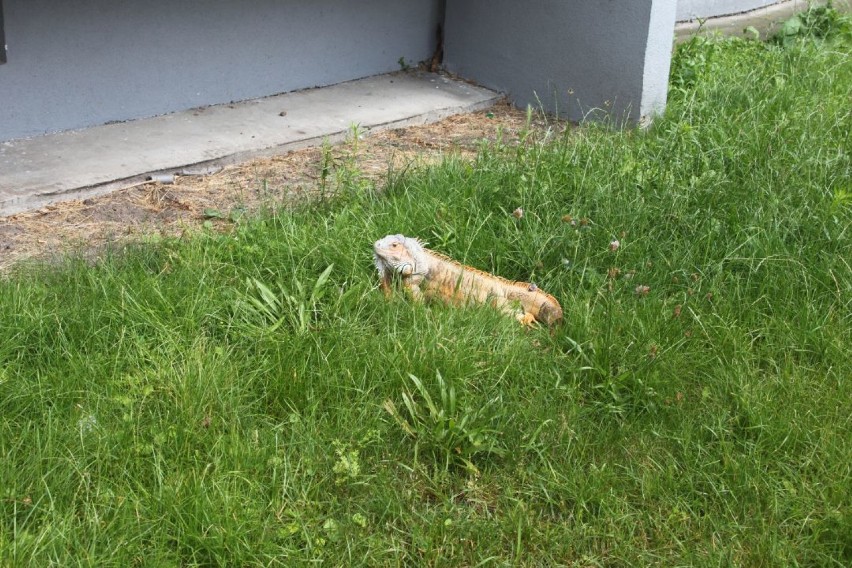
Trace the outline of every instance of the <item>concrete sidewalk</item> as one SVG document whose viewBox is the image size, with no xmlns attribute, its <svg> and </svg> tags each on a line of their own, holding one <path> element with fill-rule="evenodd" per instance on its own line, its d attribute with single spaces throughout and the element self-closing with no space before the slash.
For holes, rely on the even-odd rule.
<svg viewBox="0 0 852 568">
<path fill-rule="evenodd" d="M 796 14 L 807 10 L 809 6 L 826 5 L 826 0 L 788 0 L 780 3 L 738 14 L 711 18 L 700 21 L 677 22 L 675 29 L 676 43 L 681 43 L 686 41 L 697 34 L 707 35 L 716 33 L 728 36 L 751 37 L 751 33 L 745 30 L 750 27 L 756 29 L 760 34 L 760 39 L 766 39 L 779 31 L 784 22 Z M 850 11 L 852 4 L 849 0 L 835 0 L 833 4 L 834 8 L 840 11 Z"/>
<path fill-rule="evenodd" d="M 325 139 L 335 142 L 344 139 L 354 124 L 364 131 L 427 123 L 455 114 L 474 111 L 491 105 L 501 98 L 497 93 L 436 74 L 413 72 L 399 73 L 371 77 L 326 87 L 301 91 L 227 105 L 212 106 L 151 118 L 0 143 L 0 216 L 37 208 L 52 202 L 98 195 L 142 182 L 155 173 L 201 173 L 256 157 L 275 155 L 321 143 Z"/>
</svg>

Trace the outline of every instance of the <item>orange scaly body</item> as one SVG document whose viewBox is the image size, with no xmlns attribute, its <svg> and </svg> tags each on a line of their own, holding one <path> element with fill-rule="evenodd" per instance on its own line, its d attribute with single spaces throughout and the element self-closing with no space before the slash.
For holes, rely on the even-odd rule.
<svg viewBox="0 0 852 568">
<path fill-rule="evenodd" d="M 513 281 L 464 265 L 442 254 L 423 248 L 418 240 L 401 235 L 389 235 L 374 244 L 375 261 L 381 280 L 381 287 L 386 294 L 390 293 L 393 278 L 396 274 L 415 299 L 436 298 L 458 305 L 469 303 L 488 304 L 515 316 L 523 325 L 530 325 L 534 320 L 551 326 L 561 321 L 563 313 L 558 301 L 552 296 L 540 290 L 533 284 Z"/>
</svg>

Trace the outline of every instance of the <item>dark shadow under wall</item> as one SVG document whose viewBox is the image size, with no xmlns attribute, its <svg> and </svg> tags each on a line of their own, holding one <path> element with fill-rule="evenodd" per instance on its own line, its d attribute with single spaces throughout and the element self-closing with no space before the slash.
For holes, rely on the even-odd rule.
<svg viewBox="0 0 852 568">
<path fill-rule="evenodd" d="M 436 32 L 436 44 L 435 49 L 431 58 L 428 62 L 428 71 L 436 73 L 442 69 L 444 57 L 444 36 L 446 13 L 446 0 L 440 0 L 439 5 L 439 15 L 438 24 Z"/>
<path fill-rule="evenodd" d="M 6 53 L 5 35 L 4 28 L 3 11 L 3 7 L 2 0 L 0 0 L 0 64 L 7 62 Z"/>
</svg>

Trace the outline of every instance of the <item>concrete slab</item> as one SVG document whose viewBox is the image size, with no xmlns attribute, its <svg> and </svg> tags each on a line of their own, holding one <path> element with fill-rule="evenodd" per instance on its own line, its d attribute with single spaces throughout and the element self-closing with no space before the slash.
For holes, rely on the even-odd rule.
<svg viewBox="0 0 852 568">
<path fill-rule="evenodd" d="M 284 94 L 251 101 L 207 107 L 151 118 L 0 143 L 0 217 L 40 207 L 51 202 L 93 196 L 139 183 L 158 173 L 197 173 L 257 157 L 274 155 L 318 144 L 327 139 L 332 142 L 343 141 L 353 124 L 365 131 L 428 123 L 455 114 L 486 108 L 500 99 L 498 93 L 439 75 L 419 72 L 401 72 L 361 79 L 332 86 Z"/>
<path fill-rule="evenodd" d="M 810 5 L 825 5 L 828 0 L 788 0 L 778 4 L 742 13 L 696 21 L 678 22 L 675 28 L 675 43 L 682 43 L 697 34 L 708 34 L 717 33 L 729 36 L 750 37 L 745 28 L 752 27 L 759 31 L 762 39 L 767 38 L 778 31 L 784 22 L 797 13 L 807 10 Z M 852 7 L 852 0 L 834 0 L 833 7 L 842 11 L 850 11 Z"/>
</svg>

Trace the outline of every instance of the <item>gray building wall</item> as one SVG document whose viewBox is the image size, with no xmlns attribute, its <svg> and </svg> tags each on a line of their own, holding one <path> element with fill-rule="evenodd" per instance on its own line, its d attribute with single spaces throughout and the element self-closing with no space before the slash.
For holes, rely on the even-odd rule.
<svg viewBox="0 0 852 568">
<path fill-rule="evenodd" d="M 678 0 L 677 15 L 677 21 L 685 21 L 700 18 L 704 18 L 739 13 L 759 8 L 778 3 L 785 0 Z"/>
<path fill-rule="evenodd" d="M 400 56 L 410 63 L 430 58 L 435 46 L 436 29 L 441 19 L 441 0 L 115 0 L 3 0 L 8 63 L 0 64 L 0 141 L 55 131 L 162 114 L 198 106 L 248 99 L 309 87 L 325 85 L 399 69 Z"/>
<path fill-rule="evenodd" d="M 556 110 L 573 120 L 582 120 L 589 113 L 607 112 L 618 120 L 625 118 L 633 120 L 662 109 L 665 103 L 676 5 L 675 0 L 538 0 L 527 2 L 512 0 L 452 0 L 447 3 L 445 49 L 445 64 L 449 70 L 493 88 L 508 92 L 517 105 L 541 105 L 548 111 Z"/>
</svg>

